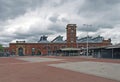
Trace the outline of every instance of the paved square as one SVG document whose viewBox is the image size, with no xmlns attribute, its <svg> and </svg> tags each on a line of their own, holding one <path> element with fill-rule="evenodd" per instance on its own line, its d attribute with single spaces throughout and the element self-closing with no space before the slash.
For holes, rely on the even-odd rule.
<svg viewBox="0 0 120 82">
<path fill-rule="evenodd" d="M 26 61 L 31 62 L 44 62 L 57 61 L 63 60 L 64 59 L 51 58 L 46 58 L 34 57 L 29 57 L 25 58 L 17 58 L 17 59 Z"/>
<path fill-rule="evenodd" d="M 46 56 L 40 56 L 42 57 L 36 56 L 22 56 L 20 57 L 12 57 L 0 58 L 0 82 L 95 82 L 120 82 L 119 77 L 119 70 L 120 60 L 106 59 L 100 59 L 80 57 L 70 57 Z M 103 76 L 100 77 L 99 73 L 103 73 L 104 72 Z M 109 78 L 107 75 L 107 74 L 109 74 Z M 81 69 L 82 71 L 79 70 Z M 100 70 L 103 69 L 105 70 Z M 89 73 L 92 72 L 91 74 Z M 112 73 L 111 71 L 112 69 Z M 49 66 L 50 65 L 52 66 Z M 60 67 L 62 68 L 59 68 Z M 114 68 L 111 68 L 112 67 Z M 92 74 L 93 73 L 95 74 Z M 105 75 L 106 74 L 106 77 Z M 115 77 L 117 78 L 114 78 Z"/>
<path fill-rule="evenodd" d="M 120 81 L 120 64 L 111 63 L 97 62 L 86 61 L 84 62 L 70 62 L 66 63 L 54 64 L 48 65 L 51 66 L 59 68 L 68 69 L 73 71 L 82 72 L 80 73 L 90 74 L 98 76 L 107 78 L 116 80 Z"/>
</svg>

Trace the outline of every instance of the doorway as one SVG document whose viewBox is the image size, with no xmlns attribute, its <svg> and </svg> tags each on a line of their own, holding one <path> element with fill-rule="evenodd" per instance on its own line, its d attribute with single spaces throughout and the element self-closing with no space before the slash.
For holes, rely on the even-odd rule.
<svg viewBox="0 0 120 82">
<path fill-rule="evenodd" d="M 18 55 L 20 56 L 24 56 L 23 52 L 23 48 L 21 47 L 19 48 L 18 49 Z"/>
</svg>

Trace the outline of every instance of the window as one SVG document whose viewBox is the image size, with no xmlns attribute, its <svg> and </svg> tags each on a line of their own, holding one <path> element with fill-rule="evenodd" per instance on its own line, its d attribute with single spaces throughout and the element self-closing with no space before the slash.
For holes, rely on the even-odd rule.
<svg viewBox="0 0 120 82">
<path fill-rule="evenodd" d="M 35 48 L 32 48 L 32 52 L 35 52 Z"/>
<path fill-rule="evenodd" d="M 32 48 L 32 55 L 35 55 L 35 48 Z"/>
<path fill-rule="evenodd" d="M 72 34 L 74 31 L 75 30 L 71 30 Z"/>
</svg>

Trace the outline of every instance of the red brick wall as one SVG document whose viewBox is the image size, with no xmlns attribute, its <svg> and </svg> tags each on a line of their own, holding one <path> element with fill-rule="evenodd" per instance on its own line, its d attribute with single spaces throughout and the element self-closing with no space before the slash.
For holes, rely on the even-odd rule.
<svg viewBox="0 0 120 82">
<path fill-rule="evenodd" d="M 67 47 L 71 47 L 75 48 L 77 46 L 76 43 L 76 24 L 68 24 L 66 28 L 67 30 Z"/>
<path fill-rule="evenodd" d="M 11 43 L 9 49 L 9 50 L 12 54 L 13 49 L 16 53 L 16 49 L 21 46 L 25 48 L 25 55 L 31 55 L 32 53 L 32 48 L 35 48 L 35 53 L 36 55 L 39 49 L 41 52 L 41 54 L 45 55 L 49 53 L 47 52 L 50 51 L 52 52 L 61 49 L 59 48 L 64 48 L 68 47 L 68 43 L 18 43 L 20 44 L 16 43 Z M 111 43 L 107 42 L 103 42 L 101 43 L 90 43 L 88 44 L 90 48 L 91 47 L 97 47 L 111 45 Z M 85 48 L 87 46 L 86 43 L 79 43 L 75 44 L 72 45 L 76 45 L 74 47 L 76 46 L 77 49 L 77 47 L 80 48 L 84 47 Z"/>
<path fill-rule="evenodd" d="M 35 53 L 36 55 L 39 49 L 41 52 L 41 54 L 45 55 L 48 54 L 48 51 L 52 51 L 50 52 L 58 50 L 61 48 L 62 48 L 66 47 L 66 43 L 18 43 L 20 44 L 16 43 L 11 43 L 10 46 L 9 50 L 11 53 L 13 49 L 16 53 L 16 49 L 22 46 L 23 47 L 25 48 L 25 55 L 31 55 L 32 53 L 32 48 L 35 48 Z M 18 54 L 17 53 L 17 55 L 18 55 Z"/>
</svg>

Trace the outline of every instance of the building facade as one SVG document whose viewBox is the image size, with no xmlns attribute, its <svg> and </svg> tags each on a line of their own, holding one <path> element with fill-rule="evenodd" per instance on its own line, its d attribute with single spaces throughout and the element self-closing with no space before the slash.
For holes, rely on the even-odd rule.
<svg viewBox="0 0 120 82">
<path fill-rule="evenodd" d="M 57 50 L 60 50 L 62 48 L 86 48 L 86 41 L 88 41 L 88 47 L 99 47 L 104 46 L 111 45 L 111 41 L 110 39 L 106 40 L 104 40 L 104 38 L 100 36 L 94 38 L 89 36 L 79 39 L 76 36 L 76 28 L 77 28 L 76 24 L 68 24 L 66 27 L 66 36 L 67 36 L 66 40 L 63 40 L 63 37 L 60 35 L 58 36 L 50 42 L 50 41 L 47 40 L 47 36 L 41 36 L 40 40 L 36 43 L 27 43 L 24 41 L 16 41 L 16 43 L 10 43 L 9 46 L 9 52 L 14 55 L 24 56 L 25 55 L 53 55 L 57 53 Z"/>
</svg>

